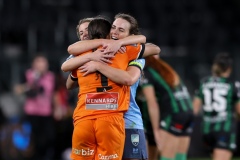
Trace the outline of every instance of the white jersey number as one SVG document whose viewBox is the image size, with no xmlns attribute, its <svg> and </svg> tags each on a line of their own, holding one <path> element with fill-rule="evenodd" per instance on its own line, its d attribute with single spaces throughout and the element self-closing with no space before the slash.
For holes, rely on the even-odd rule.
<svg viewBox="0 0 240 160">
<path fill-rule="evenodd" d="M 211 91 L 210 89 L 206 88 L 204 90 L 203 88 L 204 99 L 204 103 L 203 110 L 207 112 L 213 112 L 211 111 L 221 112 L 225 111 L 227 106 L 227 101 L 225 97 L 223 96 L 226 96 L 228 91 L 226 90 L 228 89 L 220 88 L 214 88 L 212 92 Z"/>
</svg>

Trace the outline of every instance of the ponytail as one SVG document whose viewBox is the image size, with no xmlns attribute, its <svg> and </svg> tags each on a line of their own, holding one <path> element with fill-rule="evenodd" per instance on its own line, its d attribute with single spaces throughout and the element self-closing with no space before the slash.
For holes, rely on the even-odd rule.
<svg viewBox="0 0 240 160">
<path fill-rule="evenodd" d="M 176 72 L 171 66 L 161 59 L 157 59 L 152 56 L 150 56 L 146 58 L 146 66 L 148 66 L 152 68 L 160 74 L 161 76 L 171 88 L 175 88 L 180 83 L 180 79 L 177 73 Z"/>
</svg>

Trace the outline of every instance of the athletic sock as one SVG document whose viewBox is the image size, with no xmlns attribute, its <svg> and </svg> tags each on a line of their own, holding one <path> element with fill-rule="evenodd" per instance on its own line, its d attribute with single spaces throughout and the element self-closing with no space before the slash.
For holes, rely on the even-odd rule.
<svg viewBox="0 0 240 160">
<path fill-rule="evenodd" d="M 177 153 L 175 157 L 175 160 L 187 160 L 187 158 L 186 154 L 182 153 Z"/>
<path fill-rule="evenodd" d="M 174 160 L 176 159 L 172 158 L 161 157 L 160 160 Z"/>
</svg>

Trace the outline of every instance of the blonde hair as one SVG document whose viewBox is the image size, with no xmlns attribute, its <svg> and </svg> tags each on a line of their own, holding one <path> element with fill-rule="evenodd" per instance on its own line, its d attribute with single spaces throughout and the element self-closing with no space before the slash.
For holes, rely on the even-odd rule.
<svg viewBox="0 0 240 160">
<path fill-rule="evenodd" d="M 76 27 L 77 37 L 78 35 L 79 40 L 81 40 L 80 37 L 79 29 L 80 25 L 86 22 L 90 22 L 95 18 L 86 18 L 79 20 L 78 25 Z"/>
</svg>

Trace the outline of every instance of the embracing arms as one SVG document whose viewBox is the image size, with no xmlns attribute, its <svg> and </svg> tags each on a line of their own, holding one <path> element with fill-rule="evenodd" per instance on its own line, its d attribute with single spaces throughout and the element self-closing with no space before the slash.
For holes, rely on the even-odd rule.
<svg viewBox="0 0 240 160">
<path fill-rule="evenodd" d="M 131 35 L 133 36 L 129 36 L 122 39 L 117 40 L 107 39 L 99 39 L 89 40 L 79 41 L 73 44 L 68 47 L 68 52 L 73 55 L 76 56 L 82 53 L 98 47 L 101 46 L 104 48 L 106 48 L 106 51 L 115 53 L 116 52 L 118 51 L 121 46 L 137 43 L 145 43 L 146 41 L 146 37 L 142 35 Z"/>
</svg>

